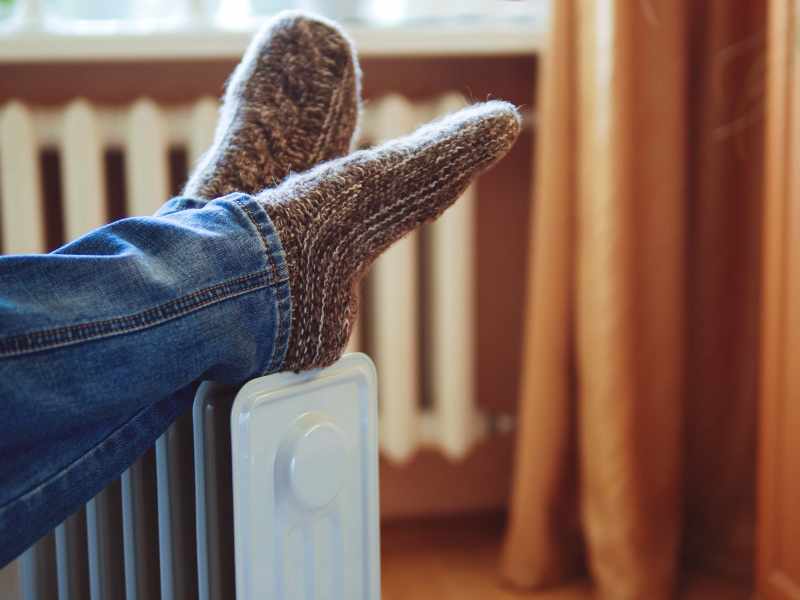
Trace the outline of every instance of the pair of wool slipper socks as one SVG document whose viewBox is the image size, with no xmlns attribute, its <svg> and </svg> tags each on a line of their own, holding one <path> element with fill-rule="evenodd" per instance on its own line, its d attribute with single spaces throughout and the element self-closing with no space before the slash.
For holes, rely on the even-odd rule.
<svg viewBox="0 0 800 600">
<path fill-rule="evenodd" d="M 369 150 L 351 151 L 360 115 L 360 69 L 351 41 L 335 24 L 324 19 L 296 12 L 280 14 L 257 34 L 228 82 L 214 143 L 190 177 L 183 194 L 209 200 L 235 191 L 255 195 L 270 217 L 286 254 L 293 303 L 292 326 L 283 370 L 302 370 L 329 365 L 338 359 L 347 343 L 359 304 L 353 290 L 373 261 L 389 246 L 425 222 L 435 219 L 460 196 L 472 179 L 506 155 L 520 132 L 520 116 L 512 104 L 496 101 L 477 104 L 421 128 L 410 135 Z"/>
</svg>

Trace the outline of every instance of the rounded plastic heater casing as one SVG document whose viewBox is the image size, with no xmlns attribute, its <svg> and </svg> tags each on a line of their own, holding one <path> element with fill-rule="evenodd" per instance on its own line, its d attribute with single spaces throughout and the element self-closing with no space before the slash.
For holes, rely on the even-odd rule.
<svg viewBox="0 0 800 600">
<path fill-rule="evenodd" d="M 315 598 L 335 600 L 376 600 L 380 599 L 377 404 L 377 380 L 373 363 L 365 354 L 348 354 L 330 367 L 306 373 L 281 373 L 249 381 L 237 394 L 231 414 L 234 508 L 234 527 L 237 600 Z"/>
</svg>

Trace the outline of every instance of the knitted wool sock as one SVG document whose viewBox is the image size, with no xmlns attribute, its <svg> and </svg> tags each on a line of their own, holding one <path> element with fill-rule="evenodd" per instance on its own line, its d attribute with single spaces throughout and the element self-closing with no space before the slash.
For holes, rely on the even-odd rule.
<svg viewBox="0 0 800 600">
<path fill-rule="evenodd" d="M 273 222 L 286 254 L 292 298 L 292 327 L 283 369 L 300 370 L 329 365 L 338 358 L 346 345 L 357 310 L 357 302 L 353 289 L 368 267 L 386 248 L 422 223 L 436 218 L 459 197 L 473 177 L 496 162 L 510 149 L 520 131 L 520 118 L 514 107 L 507 103 L 494 101 L 471 107 L 423 127 L 410 136 L 389 142 L 375 149 L 356 152 L 348 156 L 322 165 L 302 175 L 290 177 L 282 186 L 262 192 L 258 197 Z"/>
<path fill-rule="evenodd" d="M 210 200 L 236 191 L 254 194 L 281 181 L 292 172 L 301 172 L 323 161 L 346 154 L 350 149 L 357 126 L 360 107 L 360 71 L 353 47 L 343 32 L 332 22 L 295 11 L 283 12 L 265 26 L 254 38 L 228 83 L 213 146 L 201 160 L 184 189 L 184 195 Z"/>
</svg>

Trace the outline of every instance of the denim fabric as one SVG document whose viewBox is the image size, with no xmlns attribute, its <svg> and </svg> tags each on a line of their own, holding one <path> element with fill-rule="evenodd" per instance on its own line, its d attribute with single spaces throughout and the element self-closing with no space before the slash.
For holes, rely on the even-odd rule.
<svg viewBox="0 0 800 600">
<path fill-rule="evenodd" d="M 265 211 L 249 195 L 233 194 L 206 204 L 189 198 L 172 199 L 155 217 L 125 219 L 101 228 L 47 255 L 0 256 L 0 566 L 5 564 L 101 490 L 141 455 L 192 401 L 198 380 L 207 379 L 235 384 L 281 368 L 291 327 L 291 300 L 283 248 Z"/>
</svg>

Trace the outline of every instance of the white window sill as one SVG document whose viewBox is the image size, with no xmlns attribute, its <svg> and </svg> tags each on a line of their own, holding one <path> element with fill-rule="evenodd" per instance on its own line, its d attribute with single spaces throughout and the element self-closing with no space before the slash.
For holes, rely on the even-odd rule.
<svg viewBox="0 0 800 600">
<path fill-rule="evenodd" d="M 240 57 L 251 37 L 253 30 L 229 30 L 213 27 L 186 27 L 176 30 L 66 33 L 42 30 L 9 30 L 0 34 L 0 63 L 25 62 L 136 60 L 179 60 Z M 517 21 L 483 21 L 460 24 L 429 24 L 425 23 L 390 26 L 353 25 L 345 27 L 352 36 L 362 57 L 535 55 L 543 48 L 546 28 L 545 19 L 528 19 Z"/>
</svg>

